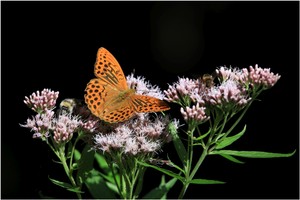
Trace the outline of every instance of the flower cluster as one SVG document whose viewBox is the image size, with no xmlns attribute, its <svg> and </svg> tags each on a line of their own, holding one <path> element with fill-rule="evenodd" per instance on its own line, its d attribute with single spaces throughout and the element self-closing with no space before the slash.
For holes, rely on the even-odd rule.
<svg viewBox="0 0 300 200">
<path fill-rule="evenodd" d="M 25 125 L 21 125 L 22 127 L 29 128 L 34 132 L 33 137 L 34 138 L 42 138 L 44 141 L 48 136 L 49 138 L 49 130 L 52 129 L 52 121 L 54 116 L 54 112 L 50 110 L 48 110 L 43 113 L 39 113 L 31 119 L 27 118 L 27 122 Z"/>
<path fill-rule="evenodd" d="M 234 69 L 223 67 L 219 67 L 221 68 L 216 70 L 216 73 L 221 81 L 225 81 L 229 79 L 233 80 L 245 85 L 251 84 L 252 87 L 256 87 L 258 88 L 262 87 L 264 89 L 268 89 L 274 86 L 276 82 L 280 79 L 280 75 L 270 72 L 270 68 L 261 68 L 257 66 L 259 65 L 255 65 L 255 67 L 250 66 L 249 69 L 244 68 L 240 70 L 236 68 Z"/>
<path fill-rule="evenodd" d="M 170 84 L 168 90 L 164 91 L 166 96 L 165 100 L 182 105 L 181 112 L 185 121 L 194 120 L 198 121 L 199 124 L 209 119 L 205 112 L 207 108 L 213 109 L 217 108 L 228 111 L 236 112 L 245 107 L 252 99 L 253 94 L 248 88 L 256 88 L 255 92 L 260 88 L 267 89 L 273 86 L 278 81 L 280 77 L 278 74 L 274 75 L 269 69 L 262 69 L 256 65 L 254 69 L 251 65 L 249 70 L 245 68 L 241 70 L 236 68 L 232 69 L 232 68 L 221 67 L 215 71 L 220 84 L 218 85 L 210 84 L 209 86 L 201 79 L 178 78 L 180 79 L 171 86 Z"/>
<path fill-rule="evenodd" d="M 45 141 L 53 133 L 53 138 L 56 143 L 59 144 L 68 142 L 72 137 L 74 132 L 80 129 L 90 132 L 95 131 L 98 120 L 91 118 L 85 119 L 87 120 L 82 119 L 78 116 L 73 116 L 72 113 L 59 112 L 56 117 L 53 110 L 55 107 L 59 92 L 55 92 L 45 88 L 42 92 L 37 91 L 28 97 L 26 97 L 24 102 L 28 107 L 33 109 L 38 114 L 31 119 L 27 119 L 27 122 L 23 125 L 21 124 L 22 127 L 29 128 L 34 132 L 33 138 L 40 138 Z"/>
<path fill-rule="evenodd" d="M 138 114 L 136 118 L 133 118 L 123 123 L 117 124 L 112 130 L 106 129 L 107 132 L 101 132 L 97 133 L 94 137 L 94 149 L 103 151 L 105 153 L 113 154 L 117 152 L 122 153 L 129 155 L 146 154 L 153 153 L 159 151 L 163 143 L 167 141 L 170 136 L 166 127 L 169 123 L 169 119 L 166 117 L 158 117 L 153 120 L 152 121 L 149 114 Z"/>
<path fill-rule="evenodd" d="M 135 90 L 136 92 L 136 94 L 145 95 L 158 98 L 159 99 L 164 99 L 164 95 L 158 86 L 150 84 L 150 82 L 146 81 L 144 77 L 139 76 L 135 77 L 133 76 L 135 75 L 131 74 L 126 77 L 128 87 Z"/>
<path fill-rule="evenodd" d="M 50 90 L 51 89 L 45 89 L 41 92 L 37 91 L 38 92 L 34 93 L 28 97 L 25 97 L 24 103 L 30 108 L 36 112 L 39 113 L 46 110 L 50 110 L 53 109 L 56 103 L 57 97 L 58 99 L 59 92 L 55 92 Z"/>
<path fill-rule="evenodd" d="M 53 120 L 53 138 L 56 143 L 60 144 L 68 142 L 72 137 L 74 132 L 78 129 L 80 124 L 81 124 L 81 121 L 79 121 L 78 117 L 70 115 L 71 114 L 62 114 Z"/>
</svg>

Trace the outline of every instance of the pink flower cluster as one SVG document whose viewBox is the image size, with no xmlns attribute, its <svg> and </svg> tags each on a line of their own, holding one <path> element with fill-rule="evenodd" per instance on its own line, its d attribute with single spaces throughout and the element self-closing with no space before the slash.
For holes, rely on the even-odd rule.
<svg viewBox="0 0 300 200">
<path fill-rule="evenodd" d="M 106 153 L 113 154 L 117 152 L 126 154 L 127 155 L 141 155 L 139 154 L 147 155 L 159 151 L 163 143 L 167 141 L 170 136 L 167 129 L 167 126 L 169 122 L 169 118 L 163 117 L 165 118 L 157 117 L 152 121 L 149 114 L 138 114 L 137 117 L 132 119 L 125 122 L 114 125 L 111 130 L 107 129 L 102 132 L 97 133 L 94 137 L 94 150 L 100 150 Z"/>
<path fill-rule="evenodd" d="M 158 86 L 150 84 L 150 82 L 146 81 L 144 77 L 139 76 L 135 77 L 133 76 L 135 75 L 131 74 L 126 77 L 128 87 L 132 89 L 135 89 L 137 94 L 145 95 L 153 97 L 160 99 L 164 99 L 164 95 L 163 93 Z"/>
<path fill-rule="evenodd" d="M 52 121 L 53 125 L 53 138 L 55 142 L 59 144 L 68 142 L 72 137 L 74 132 L 80 127 L 78 126 L 82 123 L 78 120 L 78 117 L 70 115 L 71 114 L 62 114 L 60 115 Z"/>
<path fill-rule="evenodd" d="M 197 104 L 192 106 L 191 108 L 189 107 L 181 108 L 180 111 L 185 121 L 189 122 L 190 121 L 194 121 L 200 123 L 202 123 L 209 119 L 208 115 L 207 117 L 205 111 L 206 108 L 201 106 L 200 107 L 198 102 Z"/>
<path fill-rule="evenodd" d="M 179 104 L 182 106 L 181 111 L 183 118 L 187 121 L 193 120 L 198 121 L 199 124 L 209 119 L 205 112 L 206 108 L 214 109 L 214 106 L 223 109 L 223 111 L 231 111 L 235 112 L 245 107 L 251 100 L 251 95 L 255 95 L 250 90 L 251 86 L 257 89 L 257 92 L 260 88 L 267 89 L 273 86 L 279 80 L 280 76 L 271 72 L 270 69 L 262 69 L 256 65 L 254 69 L 251 65 L 249 70 L 245 68 L 241 70 L 222 67 L 216 70 L 216 75 L 221 84 L 217 85 L 211 84 L 209 87 L 204 81 L 197 79 L 179 78 L 179 80 L 173 84 L 166 90 L 164 92 L 166 96 L 165 100 Z"/>
<path fill-rule="evenodd" d="M 33 119 L 27 119 L 27 123 L 25 125 L 21 125 L 22 127 L 29 128 L 34 132 L 33 137 L 34 138 L 40 138 L 44 139 L 47 137 L 49 137 L 49 130 L 52 129 L 52 121 L 54 117 L 54 112 L 50 110 L 48 110 L 43 113 L 40 113 L 33 117 Z"/>
<path fill-rule="evenodd" d="M 257 66 L 259 65 L 255 65 L 255 67 L 250 66 L 249 69 L 244 68 L 240 70 L 236 68 L 234 69 L 229 69 L 225 67 L 220 67 L 220 69 L 217 69 L 216 72 L 220 80 L 223 81 L 230 79 L 237 81 L 244 84 L 250 84 L 254 87 L 261 87 L 265 89 L 267 89 L 273 87 L 278 80 L 279 80 L 281 76 L 270 71 L 270 68 L 261 68 Z"/>
<path fill-rule="evenodd" d="M 29 128 L 34 132 L 33 138 L 40 138 L 45 141 L 48 137 L 53 136 L 54 141 L 58 144 L 65 143 L 69 141 L 72 137 L 74 132 L 80 129 L 86 132 L 94 132 L 98 124 L 98 120 L 94 118 L 90 117 L 87 119 L 80 119 L 79 116 L 74 116 L 70 113 L 63 112 L 55 116 L 53 110 L 56 104 L 59 92 L 55 92 L 45 88 L 42 92 L 37 91 L 28 97 L 26 97 L 24 102 L 28 107 L 33 109 L 38 114 L 31 119 L 28 118 L 27 121 L 22 127 Z"/>
<path fill-rule="evenodd" d="M 51 89 L 45 89 L 41 92 L 37 91 L 38 92 L 34 93 L 28 97 L 26 95 L 25 98 L 24 103 L 30 108 L 36 112 L 39 113 L 46 110 L 50 110 L 53 109 L 56 103 L 57 97 L 58 99 L 59 92 L 55 92 L 50 90 Z"/>
</svg>

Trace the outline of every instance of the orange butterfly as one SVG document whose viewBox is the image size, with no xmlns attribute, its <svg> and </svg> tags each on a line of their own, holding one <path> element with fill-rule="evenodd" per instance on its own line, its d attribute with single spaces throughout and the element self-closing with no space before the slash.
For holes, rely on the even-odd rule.
<svg viewBox="0 0 300 200">
<path fill-rule="evenodd" d="M 135 93 L 135 89 L 128 88 L 126 79 L 122 70 L 118 62 L 110 52 L 102 47 L 98 50 L 96 62 L 94 66 L 94 73 L 97 78 L 90 80 L 85 90 L 86 94 L 84 95 L 85 101 L 91 112 L 102 120 L 112 123 L 125 121 L 133 117 L 136 113 L 157 112 L 171 109 L 170 108 L 167 103 L 157 98 L 143 95 L 139 95 Z"/>
</svg>

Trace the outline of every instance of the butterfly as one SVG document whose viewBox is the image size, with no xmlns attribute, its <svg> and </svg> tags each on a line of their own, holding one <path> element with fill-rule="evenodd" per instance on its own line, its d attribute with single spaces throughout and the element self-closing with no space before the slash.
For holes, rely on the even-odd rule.
<svg viewBox="0 0 300 200">
<path fill-rule="evenodd" d="M 94 66 L 94 73 L 97 78 L 91 79 L 85 90 L 86 94 L 84 95 L 85 101 L 89 109 L 94 115 L 107 122 L 111 123 L 122 122 L 127 120 L 134 116 L 137 113 L 141 113 L 165 111 L 170 109 L 167 103 L 157 98 L 144 95 L 136 94 L 135 89 L 129 88 L 125 77 L 120 65 L 113 55 L 109 51 L 102 47 L 98 51 L 95 65 Z"/>
</svg>

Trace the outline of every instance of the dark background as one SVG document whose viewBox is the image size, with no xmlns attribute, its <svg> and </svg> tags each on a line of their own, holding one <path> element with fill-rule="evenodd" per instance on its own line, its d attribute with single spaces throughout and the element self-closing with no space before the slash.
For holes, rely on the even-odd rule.
<svg viewBox="0 0 300 200">
<path fill-rule="evenodd" d="M 229 148 L 236 150 L 251 150 L 288 153 L 298 149 L 299 141 L 299 104 L 299 2 L 130 2 L 5 2 L 1 1 L 2 29 L 1 108 L 1 198 L 39 198 L 39 193 L 58 198 L 76 198 L 76 196 L 50 183 L 48 176 L 63 180 L 65 176 L 62 168 L 52 162 L 54 156 L 48 147 L 40 141 L 32 139 L 29 130 L 20 127 L 33 113 L 23 103 L 24 96 L 28 96 L 33 92 L 47 88 L 60 92 L 59 101 L 68 97 L 83 98 L 83 92 L 88 81 L 93 77 L 93 67 L 98 47 L 105 47 L 117 58 L 126 75 L 135 70 L 135 74 L 144 76 L 153 84 L 159 85 L 161 89 L 167 89 L 168 85 L 176 81 L 178 76 L 196 78 L 202 74 L 211 72 L 217 67 L 224 65 L 242 68 L 257 64 L 265 68 L 269 68 L 282 76 L 278 83 L 260 96 L 261 101 L 255 102 L 237 130 L 247 124 L 246 134 L 235 144 Z M 299 165 L 297 152 L 293 157 L 272 159 L 240 159 L 247 162 L 243 165 L 234 164 L 220 157 L 209 157 L 200 169 L 198 177 L 226 181 L 225 185 L 191 185 L 185 198 L 299 198 Z M 150 169 L 146 172 L 144 193 L 159 183 L 160 173 Z M 181 187 L 179 183 L 171 190 L 169 197 L 176 198 Z M 178 107 L 171 105 L 173 109 L 169 112 L 174 117 L 180 118 Z M 167 145 L 163 154 L 172 149 L 172 145 Z"/>
</svg>

